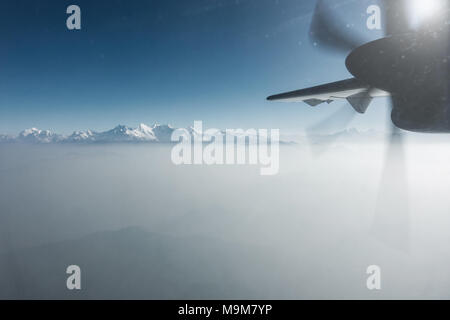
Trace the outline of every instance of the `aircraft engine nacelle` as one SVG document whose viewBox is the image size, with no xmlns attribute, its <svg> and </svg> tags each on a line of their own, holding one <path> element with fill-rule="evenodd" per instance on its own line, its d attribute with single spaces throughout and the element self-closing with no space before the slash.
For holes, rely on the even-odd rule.
<svg viewBox="0 0 450 320">
<path fill-rule="evenodd" d="M 346 61 L 347 68 L 356 78 L 367 83 L 372 86 L 391 93 L 393 101 L 392 119 L 395 125 L 405 130 L 421 132 L 450 132 L 450 101 L 449 97 L 450 61 L 450 46 L 448 28 L 444 31 L 431 33 L 411 33 L 391 36 L 368 43 L 352 51 Z"/>
</svg>

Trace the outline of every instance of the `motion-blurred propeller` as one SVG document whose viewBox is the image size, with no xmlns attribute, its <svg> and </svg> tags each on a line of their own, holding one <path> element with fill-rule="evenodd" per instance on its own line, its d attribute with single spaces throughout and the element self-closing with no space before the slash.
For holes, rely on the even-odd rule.
<svg viewBox="0 0 450 320">
<path fill-rule="evenodd" d="M 391 126 L 391 132 L 385 156 L 381 181 L 372 231 L 377 238 L 394 248 L 406 251 L 409 247 L 409 225 L 410 219 L 407 205 L 408 201 L 407 185 L 403 139 L 400 129 L 396 128 L 389 116 L 389 126 Z M 313 43 L 334 51 L 349 53 L 362 43 L 355 34 L 350 34 L 348 29 L 342 29 L 343 23 L 337 19 L 333 11 L 336 7 L 336 1 L 330 1 L 318 0 L 310 29 L 310 38 Z M 385 35 L 388 36 L 408 31 L 409 25 L 407 19 L 407 0 L 380 0 L 382 5 Z M 307 129 L 307 134 L 312 142 L 315 134 L 336 118 L 342 130 L 346 128 L 357 112 L 364 112 L 371 100 L 366 99 L 364 104 L 359 105 L 361 109 L 355 108 L 357 101 L 348 101 L 354 108 L 354 112 L 348 105 L 344 106 L 330 117 Z M 395 109 L 395 97 L 390 97 L 391 107 Z M 370 88 L 362 96 L 370 97 Z"/>
<path fill-rule="evenodd" d="M 348 25 L 336 17 L 335 12 L 339 3 L 335 1 L 318 0 L 315 9 L 310 29 L 310 39 L 314 44 L 327 49 L 347 54 L 359 46 L 364 42 L 354 34 L 348 32 L 349 30 L 342 30 L 342 26 Z M 371 101 L 370 94 L 371 89 L 367 89 L 366 91 L 352 98 L 348 99 L 348 103 L 330 116 L 311 127 L 307 128 L 306 133 L 310 142 L 314 143 L 317 136 L 330 122 L 334 122 L 334 128 L 338 131 L 345 129 L 355 116 L 355 111 L 359 113 L 364 113 Z M 325 142 L 325 145 L 333 142 L 335 140 L 331 139 Z"/>
<path fill-rule="evenodd" d="M 400 129 L 394 126 L 391 120 L 389 107 L 388 113 L 391 130 L 385 152 L 382 173 L 378 193 L 377 203 L 375 209 L 375 214 L 371 231 L 374 236 L 381 241 L 391 247 L 405 252 L 409 250 L 410 220 L 408 204 L 408 188 L 406 168 L 406 160 L 404 144 L 404 138 Z M 391 99 L 393 104 L 396 99 Z"/>
<path fill-rule="evenodd" d="M 348 103 L 344 103 L 340 108 L 329 116 L 310 127 L 306 128 L 306 134 L 310 145 L 314 146 L 312 150 L 316 156 L 318 156 L 325 152 L 328 147 L 335 142 L 338 136 L 329 137 L 328 136 L 324 142 L 321 135 L 322 133 L 330 130 L 330 125 L 338 131 L 342 129 L 347 127 L 354 118 L 356 114 L 354 110 L 350 107 L 349 107 Z"/>
<path fill-rule="evenodd" d="M 348 98 L 346 103 L 334 113 L 310 127 L 306 129 L 307 137 L 311 145 L 315 145 L 313 150 L 318 156 L 325 151 L 323 148 L 321 150 L 317 149 L 317 142 L 326 147 L 333 143 L 336 140 L 337 136 L 333 136 L 333 138 L 327 138 L 326 142 L 319 138 L 320 134 L 326 131 L 330 132 L 330 123 L 331 125 L 331 130 L 338 132 L 346 129 L 357 113 L 364 114 L 372 100 L 371 93 L 373 88 L 369 88 L 362 92 Z M 318 139 L 322 140 L 318 141 Z"/>
<path fill-rule="evenodd" d="M 407 0 L 381 0 L 382 7 L 384 15 L 384 32 L 387 37 L 394 34 L 399 34 L 407 32 L 409 29 L 408 13 L 407 6 Z"/>
<path fill-rule="evenodd" d="M 343 25 L 347 25 L 337 19 L 333 10 L 336 10 L 336 1 L 329 2 L 331 1 L 318 0 L 316 6 L 313 16 L 313 19 L 310 28 L 310 39 L 315 45 L 324 46 L 325 48 L 349 54 L 348 53 L 363 43 L 363 42 L 354 35 L 348 33 L 347 30 L 341 30 Z"/>
<path fill-rule="evenodd" d="M 396 98 L 391 96 L 388 112 L 389 116 L 388 121 L 391 130 L 387 148 L 384 158 L 382 175 L 378 193 L 378 197 L 372 229 L 374 236 L 386 244 L 399 250 L 405 251 L 409 251 L 410 218 L 408 204 L 408 187 L 406 169 L 406 160 L 404 142 L 404 138 L 401 130 L 394 125 L 390 116 L 392 111 L 396 104 Z M 406 32 L 408 28 L 406 0 L 383 0 L 383 5 L 385 21 L 385 36 Z"/>
</svg>

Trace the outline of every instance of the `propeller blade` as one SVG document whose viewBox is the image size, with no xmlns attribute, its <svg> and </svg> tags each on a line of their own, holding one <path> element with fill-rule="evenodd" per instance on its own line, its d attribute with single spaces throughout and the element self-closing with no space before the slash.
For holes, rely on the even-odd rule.
<svg viewBox="0 0 450 320">
<path fill-rule="evenodd" d="M 408 0 L 381 0 L 382 2 L 384 13 L 384 25 L 385 35 L 390 35 L 408 32 L 409 28 L 408 11 Z"/>
<path fill-rule="evenodd" d="M 391 131 L 385 156 L 375 213 L 372 229 L 372 233 L 375 237 L 389 246 L 398 250 L 407 252 L 409 250 L 410 222 L 408 203 L 408 187 L 406 169 L 406 161 L 403 137 L 400 130 L 389 120 L 391 127 Z"/>
<path fill-rule="evenodd" d="M 333 1 L 327 3 L 323 0 L 318 0 L 317 2 L 310 29 L 310 40 L 317 46 L 323 46 L 329 49 L 345 53 L 348 53 L 361 44 L 363 42 L 350 34 L 347 29 L 342 30 L 343 23 L 337 19 L 335 14 L 332 11 L 336 9 L 336 5 Z"/>
<path fill-rule="evenodd" d="M 347 128 L 349 124 L 353 119 L 356 113 L 364 114 L 373 99 L 371 95 L 373 88 L 370 87 L 362 92 L 348 97 L 347 102 L 339 109 L 331 115 L 310 127 L 306 130 L 308 139 L 311 145 L 315 145 L 319 143 L 328 145 L 334 142 L 338 136 L 336 135 L 331 138 L 328 135 L 325 142 L 320 135 L 321 133 L 333 131 L 339 132 Z"/>
<path fill-rule="evenodd" d="M 338 135 L 331 136 L 322 134 L 331 130 L 338 132 L 343 130 L 348 127 L 349 123 L 354 119 L 356 113 L 349 103 L 345 103 L 344 105 L 332 114 L 314 125 L 306 129 L 306 135 L 313 152 L 318 156 L 323 153 L 335 142 L 338 137 Z"/>
</svg>

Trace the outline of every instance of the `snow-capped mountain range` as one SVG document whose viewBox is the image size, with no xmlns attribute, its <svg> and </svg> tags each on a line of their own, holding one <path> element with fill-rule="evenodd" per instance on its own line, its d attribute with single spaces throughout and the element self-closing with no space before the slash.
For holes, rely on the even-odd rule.
<svg viewBox="0 0 450 320">
<path fill-rule="evenodd" d="M 123 125 L 119 125 L 109 131 L 98 132 L 90 130 L 84 131 L 76 131 L 69 135 L 62 135 L 46 130 L 40 130 L 36 128 L 27 129 L 21 132 L 16 136 L 0 134 L 0 143 L 30 143 L 39 144 L 62 143 L 170 143 L 172 134 L 177 129 L 170 125 L 155 124 L 151 126 L 140 124 L 137 128 L 133 128 Z M 202 133 L 196 131 L 192 126 L 185 129 L 193 136 L 202 135 Z M 203 136 L 206 141 L 211 141 L 212 130 L 207 137 L 205 132 Z M 216 130 L 214 134 L 219 133 L 226 136 L 225 131 Z M 238 137 L 243 134 L 235 133 L 234 136 Z M 281 141 L 279 143 L 286 143 Z"/>
<path fill-rule="evenodd" d="M 14 142 L 37 143 L 103 143 L 126 142 L 154 142 L 165 143 L 170 142 L 172 133 L 176 129 L 169 125 L 154 124 L 153 126 L 148 126 L 144 124 L 140 124 L 137 128 L 131 128 L 123 125 L 119 125 L 109 131 L 98 132 L 90 130 L 84 131 L 76 131 L 69 135 L 62 135 L 46 130 L 40 130 L 36 128 L 27 129 L 23 131 L 16 136 L 6 135 L 0 135 L 0 142 Z"/>
</svg>

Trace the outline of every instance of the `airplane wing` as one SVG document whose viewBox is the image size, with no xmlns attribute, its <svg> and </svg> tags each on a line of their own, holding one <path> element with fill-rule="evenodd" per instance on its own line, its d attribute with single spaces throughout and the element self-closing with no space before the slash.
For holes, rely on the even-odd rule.
<svg viewBox="0 0 450 320">
<path fill-rule="evenodd" d="M 274 101 L 297 102 L 304 102 L 311 106 L 316 106 L 322 103 L 330 103 L 338 99 L 346 99 L 355 109 L 358 113 L 364 113 L 371 101 L 374 97 L 389 96 L 389 93 L 379 89 L 373 88 L 357 79 L 354 78 L 345 80 L 318 86 L 280 94 L 268 97 L 267 100 Z"/>
</svg>

